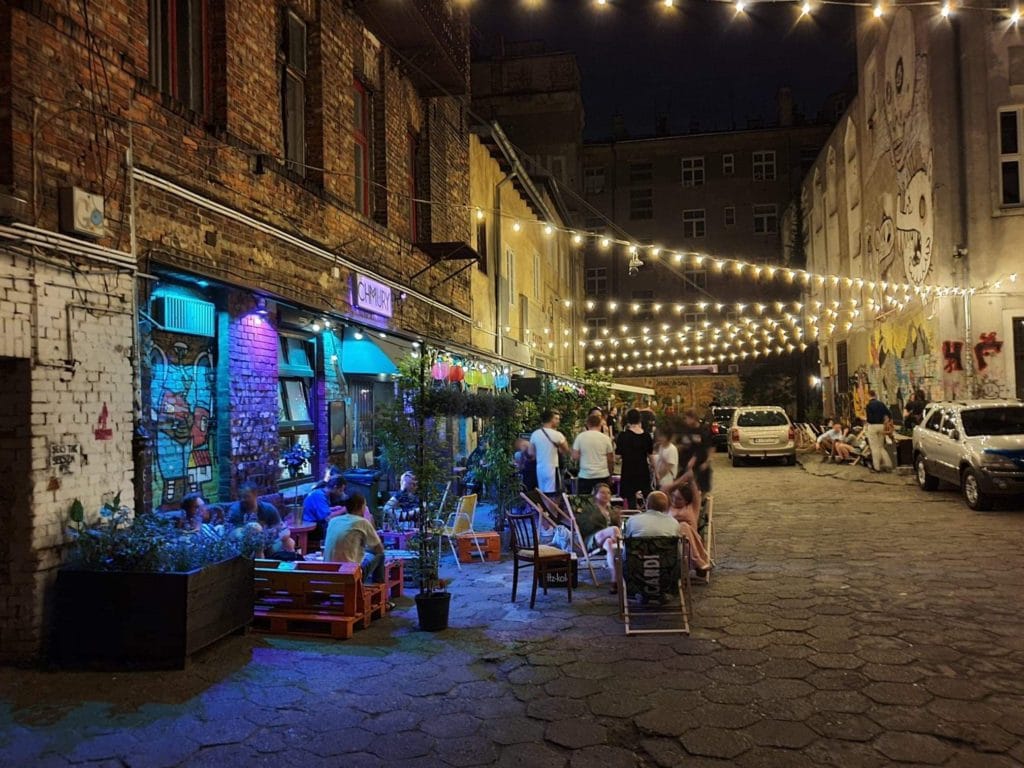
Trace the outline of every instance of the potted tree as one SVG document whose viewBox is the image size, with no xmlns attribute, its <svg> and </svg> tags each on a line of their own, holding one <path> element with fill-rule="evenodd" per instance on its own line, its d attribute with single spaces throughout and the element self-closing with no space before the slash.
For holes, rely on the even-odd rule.
<svg viewBox="0 0 1024 768">
<path fill-rule="evenodd" d="M 69 512 L 69 548 L 67 564 L 58 571 L 55 594 L 54 631 L 51 656 L 59 663 L 76 666 L 123 666 L 157 668 L 183 668 L 189 655 L 230 633 L 245 628 L 253 616 L 253 554 L 261 544 L 258 536 L 208 530 L 204 533 L 184 533 L 170 521 L 152 512 L 135 516 L 120 504 L 119 493 L 103 505 L 96 520 L 87 523 L 83 504 L 76 499 Z"/>
</svg>

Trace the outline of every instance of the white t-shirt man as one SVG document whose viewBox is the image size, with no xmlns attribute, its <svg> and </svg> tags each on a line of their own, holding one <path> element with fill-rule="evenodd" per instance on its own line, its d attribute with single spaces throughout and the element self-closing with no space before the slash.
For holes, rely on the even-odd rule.
<svg viewBox="0 0 1024 768">
<path fill-rule="evenodd" d="M 324 560 L 330 562 L 343 562 L 363 564 L 367 546 L 375 548 L 383 545 L 373 525 L 362 516 L 350 514 L 344 514 L 332 518 L 328 524 L 324 541 Z"/>
<path fill-rule="evenodd" d="M 672 484 L 675 480 L 678 473 L 679 457 L 677 448 L 672 442 L 668 442 L 660 447 L 657 452 L 656 465 L 658 487 Z"/>
<path fill-rule="evenodd" d="M 577 435 L 572 447 L 574 452 L 579 452 L 579 470 L 578 477 L 584 479 L 602 479 L 610 476 L 608 456 L 614 454 L 614 446 L 610 438 L 598 429 L 589 429 Z"/>
<path fill-rule="evenodd" d="M 542 427 L 532 432 L 530 440 L 533 454 L 536 458 L 537 467 L 538 487 L 541 492 L 548 493 L 554 493 L 557 489 L 556 480 L 559 462 L 558 458 L 559 452 L 557 446 L 568 444 L 565 438 L 558 430 L 553 428 Z"/>
</svg>

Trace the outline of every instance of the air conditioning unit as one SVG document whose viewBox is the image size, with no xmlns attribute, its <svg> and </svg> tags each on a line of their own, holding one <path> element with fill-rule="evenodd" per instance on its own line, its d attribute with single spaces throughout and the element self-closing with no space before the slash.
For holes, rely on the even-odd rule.
<svg viewBox="0 0 1024 768">
<path fill-rule="evenodd" d="M 201 336 L 211 337 L 215 336 L 215 307 L 213 303 L 185 296 L 167 295 L 154 298 L 151 305 L 153 320 L 165 331 Z"/>
<path fill-rule="evenodd" d="M 105 223 L 105 204 L 102 196 L 90 193 L 76 187 L 64 187 L 59 190 L 59 202 L 60 224 L 62 231 L 66 233 L 92 238 L 100 238 L 106 234 Z"/>
</svg>

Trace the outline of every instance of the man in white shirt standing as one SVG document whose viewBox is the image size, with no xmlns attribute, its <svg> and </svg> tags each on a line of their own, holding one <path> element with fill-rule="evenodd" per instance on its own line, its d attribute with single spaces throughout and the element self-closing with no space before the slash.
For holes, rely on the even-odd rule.
<svg viewBox="0 0 1024 768">
<path fill-rule="evenodd" d="M 586 419 L 586 430 L 576 437 L 572 447 L 572 457 L 579 465 L 577 488 L 577 494 L 590 494 L 595 486 L 600 483 L 608 484 L 614 467 L 614 446 L 611 440 L 603 431 L 603 419 L 600 412 L 592 412 Z"/>
<path fill-rule="evenodd" d="M 558 492 L 559 453 L 569 454 L 570 450 L 565 437 L 558 429 L 560 422 L 560 416 L 558 412 L 548 410 L 541 414 L 541 427 L 531 434 L 529 453 L 536 459 L 538 487 L 542 493 L 551 494 Z"/>
</svg>

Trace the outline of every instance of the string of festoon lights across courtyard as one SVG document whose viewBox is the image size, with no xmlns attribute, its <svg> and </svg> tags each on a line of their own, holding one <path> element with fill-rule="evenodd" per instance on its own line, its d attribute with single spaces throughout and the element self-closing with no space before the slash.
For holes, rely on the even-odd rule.
<svg viewBox="0 0 1024 768">
<path fill-rule="evenodd" d="M 693 2 L 700 2 L 731 6 L 737 15 L 746 13 L 756 6 L 791 6 L 801 19 L 810 16 L 818 9 L 825 6 L 840 6 L 862 8 L 871 8 L 874 18 L 882 18 L 900 8 L 934 8 L 939 17 L 947 19 L 961 12 L 986 12 L 998 15 L 1009 24 L 1016 25 L 1021 21 L 1021 12 L 1015 3 L 1008 7 L 991 4 L 961 3 L 954 0 L 910 2 L 885 2 L 881 0 L 861 1 L 853 0 L 765 0 L 589 0 L 594 10 L 605 11 L 624 6 L 660 6 L 665 12 L 674 12 Z M 523 5 L 529 8 L 540 8 L 558 0 L 523 0 Z M 478 6 L 482 4 L 479 0 L 461 0 L 462 6 Z"/>
</svg>

